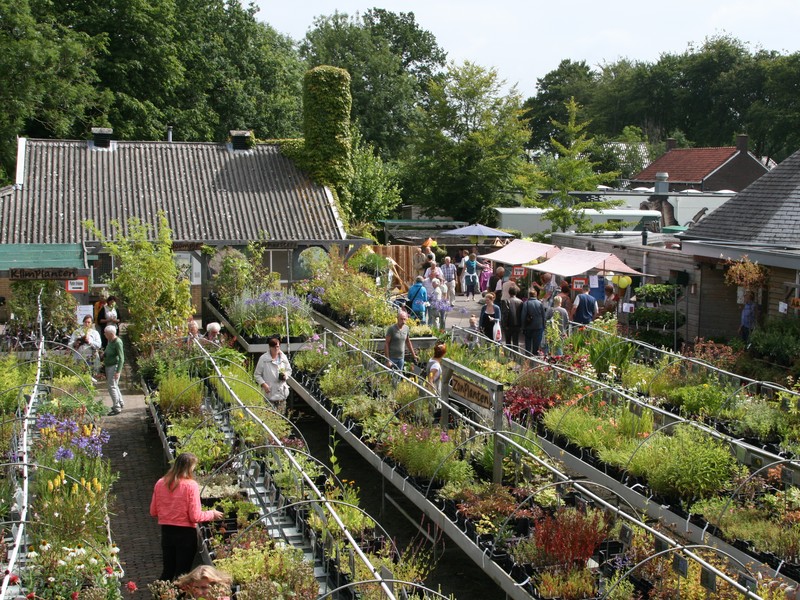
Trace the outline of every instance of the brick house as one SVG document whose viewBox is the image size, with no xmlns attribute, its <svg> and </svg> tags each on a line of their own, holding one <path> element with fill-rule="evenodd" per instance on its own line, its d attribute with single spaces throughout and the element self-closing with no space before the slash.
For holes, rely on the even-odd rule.
<svg viewBox="0 0 800 600">
<path fill-rule="evenodd" d="M 665 172 L 668 176 L 670 192 L 692 189 L 703 191 L 733 190 L 738 193 L 770 170 L 755 156 L 748 151 L 748 135 L 738 135 L 736 146 L 703 148 L 676 148 L 674 139 L 667 139 L 667 152 L 630 179 L 630 187 L 654 187 L 658 179 L 657 174 Z"/>
</svg>

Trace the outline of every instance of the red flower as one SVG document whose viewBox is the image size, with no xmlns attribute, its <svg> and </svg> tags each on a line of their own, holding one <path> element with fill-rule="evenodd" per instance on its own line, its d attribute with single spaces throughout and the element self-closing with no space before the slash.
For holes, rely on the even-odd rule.
<svg viewBox="0 0 800 600">
<path fill-rule="evenodd" d="M 9 583 L 12 585 L 16 585 L 20 580 L 19 576 L 15 575 L 17 574 L 12 574 L 9 579 Z"/>
<path fill-rule="evenodd" d="M 76 591 L 71 594 L 71 600 L 78 600 L 79 596 L 79 592 L 77 591 Z"/>
<path fill-rule="evenodd" d="M 106 566 L 105 568 L 105 572 L 108 574 L 112 574 L 113 572 L 113 568 L 110 566 Z"/>
<path fill-rule="evenodd" d="M 33 592 L 31 592 L 26 595 L 26 599 L 29 600 L 34 600 L 35 598 L 35 593 Z"/>
<path fill-rule="evenodd" d="M 137 585 L 132 581 L 128 581 L 126 585 L 127 589 L 130 593 L 135 593 L 138 589 Z"/>
</svg>

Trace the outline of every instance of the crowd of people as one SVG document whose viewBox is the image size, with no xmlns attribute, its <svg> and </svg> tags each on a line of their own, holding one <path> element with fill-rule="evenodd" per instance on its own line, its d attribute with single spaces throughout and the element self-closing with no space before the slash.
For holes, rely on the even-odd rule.
<svg viewBox="0 0 800 600">
<path fill-rule="evenodd" d="M 559 337 L 566 337 L 570 323 L 589 324 L 596 318 L 609 314 L 616 314 L 619 308 L 619 296 L 613 284 L 605 285 L 603 298 L 598 300 L 585 284 L 574 289 L 570 281 L 564 279 L 560 281 L 551 273 L 542 273 L 523 289 L 514 274 L 506 272 L 506 267 L 479 260 L 477 256 L 477 248 L 459 250 L 454 257 L 444 256 L 440 266 L 435 255 L 428 245 L 418 248 L 413 258 L 414 280 L 408 291 L 405 312 L 420 322 L 444 330 L 446 312 L 455 305 L 456 295 L 477 303 L 474 314 L 470 316 L 469 328 L 476 333 L 468 340 L 473 344 L 483 337 L 515 347 L 523 345 L 526 351 L 532 354 L 543 352 L 560 355 L 564 349 L 558 342 Z M 548 326 L 557 334 L 545 336 Z M 550 337 L 555 343 L 548 343 Z"/>
</svg>

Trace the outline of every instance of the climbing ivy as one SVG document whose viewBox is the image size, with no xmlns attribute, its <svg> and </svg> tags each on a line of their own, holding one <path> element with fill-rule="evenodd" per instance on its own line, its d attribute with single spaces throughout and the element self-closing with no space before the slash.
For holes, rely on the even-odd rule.
<svg viewBox="0 0 800 600">
<path fill-rule="evenodd" d="M 350 183 L 353 177 L 351 150 L 350 114 L 352 101 L 350 90 L 350 74 L 342 69 L 329 66 L 319 66 L 307 72 L 304 79 L 304 140 L 284 140 L 280 142 L 283 153 L 292 159 L 318 183 L 330 187 L 336 196 L 343 221 L 349 221 L 351 203 Z"/>
</svg>

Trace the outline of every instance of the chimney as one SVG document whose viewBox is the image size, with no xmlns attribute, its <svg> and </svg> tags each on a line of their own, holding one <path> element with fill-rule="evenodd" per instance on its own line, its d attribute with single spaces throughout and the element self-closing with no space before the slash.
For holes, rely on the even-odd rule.
<svg viewBox="0 0 800 600">
<path fill-rule="evenodd" d="M 172 142 L 173 140 L 173 128 L 171 125 L 167 127 L 167 142 Z"/>
<path fill-rule="evenodd" d="M 94 127 L 90 129 L 93 137 L 94 148 L 108 148 L 110 147 L 113 130 L 112 128 Z"/>
<path fill-rule="evenodd" d="M 738 134 L 736 138 L 736 147 L 739 152 L 746 153 L 748 152 L 748 146 L 749 136 L 746 134 Z"/>
<path fill-rule="evenodd" d="M 659 195 L 666 195 L 669 193 L 669 189 L 668 172 L 656 172 L 656 179 L 654 187 L 654 194 Z"/>
<path fill-rule="evenodd" d="M 248 130 L 232 130 L 228 133 L 230 134 L 232 149 L 235 150 L 248 150 L 252 144 L 252 133 Z"/>
<path fill-rule="evenodd" d="M 669 151 L 677 148 L 677 140 L 674 138 L 667 138 L 666 141 L 666 149 L 667 153 Z"/>
</svg>

